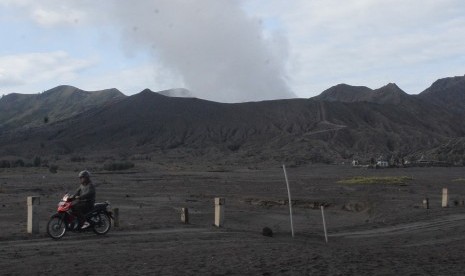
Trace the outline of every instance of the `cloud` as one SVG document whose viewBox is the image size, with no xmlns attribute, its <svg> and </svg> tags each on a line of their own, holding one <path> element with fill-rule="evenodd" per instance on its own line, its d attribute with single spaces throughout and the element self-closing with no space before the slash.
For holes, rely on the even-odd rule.
<svg viewBox="0 0 465 276">
<path fill-rule="evenodd" d="M 84 13 L 71 9 L 64 9 L 60 11 L 48 10 L 41 8 L 39 8 L 33 11 L 33 17 L 35 21 L 41 25 L 46 26 L 55 26 L 59 24 L 67 24 L 78 23 L 80 19 L 84 17 Z"/>
<path fill-rule="evenodd" d="M 343 82 L 356 85 L 365 85 L 376 88 L 390 82 L 395 82 L 409 93 L 419 93 L 438 78 L 465 73 L 465 64 L 453 60 L 464 60 L 465 38 L 465 2 L 458 0 L 437 1 L 433 0 L 421 0 L 403 1 L 399 0 L 377 1 L 366 0 L 346 1 L 337 0 L 317 1 L 295 0 L 297 1 L 256 0 L 250 9 L 264 18 L 275 18 L 280 22 L 288 37 L 290 57 L 288 73 L 292 90 L 298 94 L 312 96 L 333 85 Z"/>
<path fill-rule="evenodd" d="M 110 69 L 108 76 L 130 76 L 153 89 L 171 84 L 176 87 L 183 86 L 193 91 L 197 97 L 229 102 L 293 97 L 294 93 L 303 97 L 312 96 L 338 83 L 361 85 L 377 88 L 389 82 L 395 82 L 408 93 L 419 93 L 438 78 L 465 74 L 465 2 L 460 0 L 389 0 L 383 1 L 361 0 L 348 1 L 338 0 L 296 0 L 292 1 L 272 0 L 231 1 L 223 0 L 188 1 L 178 0 L 103 1 L 77 0 L 0 0 L 0 5 L 14 10 L 17 17 L 25 18 L 46 29 L 78 28 L 84 26 L 116 31 L 120 36 L 121 46 L 128 56 L 137 56 L 139 52 L 149 53 L 152 69 L 149 73 L 146 63 L 124 69 L 125 73 Z M 145 85 L 133 85 L 125 81 L 119 81 L 131 90 Z M 10 83 L 25 81 L 20 79 L 9 79 Z M 134 72 L 140 72 L 143 77 L 137 78 Z M 100 75 L 110 83 L 112 78 Z M 0 72 L 0 78 L 5 79 L 5 72 Z M 104 60 L 102 61 L 111 65 L 112 61 Z M 95 80 L 97 76 L 86 76 Z"/>
<path fill-rule="evenodd" d="M 0 56 L 0 85 L 3 91 L 12 87 L 31 86 L 43 82 L 58 82 L 65 83 L 76 78 L 79 71 L 89 67 L 94 63 L 94 61 L 74 58 L 70 57 L 68 53 L 61 51 L 53 52 L 17 54 Z M 39 92 L 37 90 L 33 91 L 23 91 L 26 92 Z"/>
<path fill-rule="evenodd" d="M 87 25 L 107 25 L 120 32 L 122 45 L 127 53 L 132 54 L 142 51 L 151 53 L 154 66 L 158 70 L 161 64 L 169 74 L 179 75 L 186 87 L 199 97 L 218 101 L 233 102 L 268 99 L 287 98 L 294 96 L 288 87 L 285 66 L 287 55 L 287 41 L 282 35 L 264 32 L 259 20 L 245 13 L 241 5 L 242 1 L 216 0 L 192 1 L 177 0 L 111 1 L 87 1 L 68 1 L 46 0 L 40 2 L 23 0 L 18 5 L 28 17 L 39 25 L 50 28 L 55 27 Z"/>
<path fill-rule="evenodd" d="M 15 14 L 15 16 L 20 18 L 30 20 L 43 27 L 49 27 L 47 28 L 70 26 L 78 24 L 84 25 L 87 24 L 94 24 L 98 22 L 103 22 L 106 17 L 104 12 L 105 0 L 101 1 L 81 0 L 78 1 L 74 0 L 67 1 L 55 0 L 43 0 L 39 1 L 31 0 L 0 0 L 0 6 L 2 6 Z"/>
<path fill-rule="evenodd" d="M 181 76 L 185 84 L 196 96 L 220 101 L 233 102 L 252 100 L 287 98 L 293 95 L 287 86 L 284 62 L 287 58 L 286 43 L 282 38 L 274 36 L 269 39 L 265 38 L 259 21 L 247 15 L 237 1 L 216 0 L 198 1 L 181 1 L 139 1 L 114 6 L 115 20 L 122 26 L 125 49 L 130 52 L 141 49 L 149 49 L 156 63 L 160 63 L 169 68 L 172 72 Z"/>
</svg>

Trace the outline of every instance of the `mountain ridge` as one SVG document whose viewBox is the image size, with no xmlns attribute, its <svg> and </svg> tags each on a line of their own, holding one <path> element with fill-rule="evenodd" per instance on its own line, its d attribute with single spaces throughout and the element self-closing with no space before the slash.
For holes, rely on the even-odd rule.
<svg viewBox="0 0 465 276">
<path fill-rule="evenodd" d="M 442 108 L 461 114 L 465 114 L 465 75 L 463 76 L 459 76 L 447 78 L 440 79 L 434 82 L 430 87 L 426 89 L 418 95 L 418 97 L 435 105 Z"/>
<path fill-rule="evenodd" d="M 108 89 L 97 91 L 85 91 L 72 86 L 65 85 L 61 85 L 39 94 L 20 94 L 14 93 L 4 96 L 0 100 L 0 129 L 5 130 L 17 127 L 27 127 L 36 126 L 41 124 L 65 119 L 86 111 L 94 107 L 100 106 L 125 97 L 121 92 L 116 89 Z"/>
<path fill-rule="evenodd" d="M 313 97 L 320 100 L 329 101 L 352 102 L 368 102 L 384 104 L 398 104 L 404 101 L 410 97 L 408 94 L 401 89 L 394 83 L 389 83 L 389 84 L 374 90 L 364 86 L 353 86 L 345 84 L 340 84 L 332 87 L 324 91 L 320 95 Z"/>
<path fill-rule="evenodd" d="M 452 152 L 456 158 L 465 158 L 460 151 L 461 143 L 465 136 L 465 123 L 459 113 L 451 112 L 416 95 L 408 95 L 392 83 L 375 90 L 356 86 L 355 91 L 362 90 L 362 97 L 338 100 L 318 96 L 308 99 L 294 99 L 239 103 L 220 103 L 194 98 L 170 97 L 146 89 L 139 93 L 100 105 L 61 120 L 31 128 L 0 134 L 1 155 L 25 155 L 32 153 L 43 155 L 72 154 L 76 153 L 129 155 L 136 154 L 153 154 L 162 158 L 174 158 L 178 160 L 190 160 L 194 158 L 220 163 L 254 163 L 291 161 L 297 164 L 368 158 L 375 156 L 417 156 L 424 153 L 439 154 L 441 147 L 447 145 L 448 152 Z M 349 85 L 339 85 L 338 89 L 352 89 Z M 365 100 L 364 92 L 376 96 Z"/>
</svg>

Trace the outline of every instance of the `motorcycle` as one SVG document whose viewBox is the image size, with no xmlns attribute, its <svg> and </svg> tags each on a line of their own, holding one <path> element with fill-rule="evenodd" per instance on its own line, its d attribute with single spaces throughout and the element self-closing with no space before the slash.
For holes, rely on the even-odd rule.
<svg viewBox="0 0 465 276">
<path fill-rule="evenodd" d="M 109 232 L 111 225 L 111 220 L 113 217 L 111 211 L 108 211 L 110 204 L 108 201 L 100 203 L 95 203 L 91 211 L 85 215 L 85 217 L 90 226 L 85 229 L 81 229 L 78 217 L 72 210 L 72 203 L 74 199 L 70 194 L 65 194 L 59 203 L 57 213 L 52 215 L 47 225 L 47 232 L 50 237 L 54 239 L 59 239 L 63 237 L 67 231 L 80 232 L 92 230 L 96 235 L 103 235 Z"/>
</svg>

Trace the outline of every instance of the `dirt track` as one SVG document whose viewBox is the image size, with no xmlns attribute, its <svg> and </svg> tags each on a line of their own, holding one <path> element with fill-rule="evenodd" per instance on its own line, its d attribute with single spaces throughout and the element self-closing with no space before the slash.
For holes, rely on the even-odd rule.
<svg viewBox="0 0 465 276">
<path fill-rule="evenodd" d="M 279 167 L 265 171 L 235 170 L 208 172 L 181 170 L 154 170 L 141 164 L 133 174 L 94 174 L 94 180 L 98 185 L 98 199 L 109 199 L 121 212 L 121 227 L 113 230 L 106 237 L 98 237 L 91 233 L 71 234 L 58 241 L 53 241 L 43 234 L 32 238 L 25 234 L 25 195 L 41 194 L 41 228 L 43 233 L 46 220 L 53 211 L 63 189 L 75 187 L 73 170 L 55 175 L 46 175 L 47 182 L 31 184 L 42 177 L 38 171 L 2 171 L 3 191 L 0 195 L 2 205 L 0 215 L 0 264 L 3 275 L 53 275 L 74 272 L 78 275 L 112 274 L 117 275 L 444 275 L 462 275 L 465 270 L 464 244 L 465 238 L 465 207 L 453 205 L 453 200 L 465 197 L 464 183 L 451 181 L 464 176 L 463 168 L 453 168 L 381 170 L 363 170 L 337 166 L 316 166 L 288 170 L 293 198 L 306 202 L 325 202 L 329 205 L 326 210 L 327 221 L 330 234 L 328 244 L 324 243 L 320 211 L 305 205 L 295 205 L 296 238 L 290 237 L 287 205 L 263 205 L 262 202 L 277 202 L 286 198 L 286 190 L 282 173 Z M 356 175 L 408 175 L 415 179 L 406 185 L 338 185 L 337 180 Z M 213 196 L 224 196 L 226 200 L 226 224 L 224 229 L 213 228 Z M 451 208 L 440 209 L 440 190 L 446 184 L 451 194 Z M 191 212 L 191 225 L 179 224 L 179 207 L 188 207 Z M 264 226 L 270 226 L 276 234 L 273 238 L 265 237 L 259 233 Z M 360 211 L 347 211 L 342 207 L 354 202 L 363 203 Z M 430 198 L 431 210 L 419 208 L 425 195 Z"/>
</svg>

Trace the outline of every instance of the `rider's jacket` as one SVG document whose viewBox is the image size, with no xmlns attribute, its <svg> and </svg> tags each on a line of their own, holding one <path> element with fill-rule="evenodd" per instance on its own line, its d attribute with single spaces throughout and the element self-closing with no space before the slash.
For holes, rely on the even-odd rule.
<svg viewBox="0 0 465 276">
<path fill-rule="evenodd" d="M 79 196 L 79 200 L 82 202 L 85 202 L 89 204 L 89 205 L 93 205 L 95 203 L 95 199 L 96 195 L 95 188 L 92 182 L 90 182 L 86 185 L 81 184 L 74 194 L 74 196 Z"/>
</svg>

